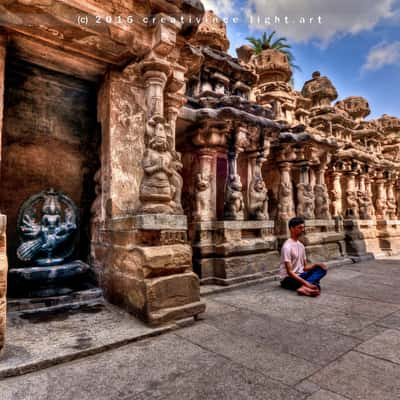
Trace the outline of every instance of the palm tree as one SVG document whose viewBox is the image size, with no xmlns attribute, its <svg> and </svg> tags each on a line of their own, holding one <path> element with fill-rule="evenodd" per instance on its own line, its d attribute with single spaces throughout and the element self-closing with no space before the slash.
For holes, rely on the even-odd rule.
<svg viewBox="0 0 400 400">
<path fill-rule="evenodd" d="M 277 31 L 272 31 L 268 36 L 265 31 L 261 37 L 262 38 L 248 37 L 246 38 L 252 45 L 256 55 L 261 53 L 263 50 L 270 49 L 274 49 L 278 50 L 286 55 L 289 63 L 292 69 L 301 70 L 299 66 L 294 63 L 295 58 L 291 51 L 291 46 L 287 43 L 287 39 L 285 37 L 281 37 L 275 40 L 273 38 Z"/>
</svg>

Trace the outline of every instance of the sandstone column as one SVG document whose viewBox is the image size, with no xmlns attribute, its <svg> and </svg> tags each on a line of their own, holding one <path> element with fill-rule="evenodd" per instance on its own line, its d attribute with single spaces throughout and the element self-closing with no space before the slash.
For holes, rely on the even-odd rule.
<svg viewBox="0 0 400 400">
<path fill-rule="evenodd" d="M 356 172 L 350 171 L 346 173 L 346 191 L 345 195 L 346 203 L 346 209 L 345 214 L 346 218 L 351 219 L 359 219 L 358 204 L 356 195 L 356 184 L 355 180 Z"/>
<path fill-rule="evenodd" d="M 394 188 L 395 183 L 393 178 L 389 178 L 388 182 L 386 183 L 387 211 L 387 217 L 389 220 L 393 220 L 397 219 L 397 207 L 395 195 Z"/>
<path fill-rule="evenodd" d="M 239 126 L 235 130 L 230 132 L 228 151 L 228 170 L 224 202 L 224 218 L 228 220 L 243 220 L 245 209 L 242 190 L 243 188 L 240 176 L 238 173 L 238 169 L 237 162 L 239 154 L 244 151 L 247 144 L 246 130 Z"/>
<path fill-rule="evenodd" d="M 387 203 L 387 197 L 385 185 L 385 180 L 383 176 L 382 172 L 379 172 L 377 176 L 376 183 L 376 195 L 375 204 L 376 216 L 377 220 L 379 220 L 386 219 Z"/>
<path fill-rule="evenodd" d="M 372 199 L 373 195 L 372 190 L 372 179 L 370 175 L 366 175 L 365 180 L 365 189 L 366 195 L 368 199 L 369 204 L 368 213 L 372 220 L 375 216 L 375 210 Z"/>
<path fill-rule="evenodd" d="M 209 148 L 202 148 L 199 152 L 199 171 L 195 178 L 195 208 L 194 219 L 197 221 L 211 221 L 216 220 L 217 213 L 216 206 L 216 183 L 215 174 L 216 150 Z"/>
<path fill-rule="evenodd" d="M 342 173 L 338 171 L 332 173 L 333 180 L 332 185 L 332 193 L 331 191 L 332 199 L 332 216 L 335 218 L 340 218 L 343 216 L 342 193 L 342 187 L 341 183 Z"/>
<path fill-rule="evenodd" d="M 299 182 L 297 185 L 297 202 L 296 215 L 303 218 L 308 219 L 314 219 L 315 215 L 314 213 L 315 207 L 314 187 L 315 183 L 315 175 L 312 168 L 309 167 L 308 161 L 304 161 L 299 167 Z"/>
<path fill-rule="evenodd" d="M 277 219 L 275 225 L 275 230 L 277 235 L 283 237 L 287 238 L 289 234 L 287 223 L 289 219 L 295 216 L 294 202 L 293 197 L 293 191 L 291 173 L 292 166 L 290 162 L 285 161 L 277 165 L 280 171 L 280 181 L 278 193 L 278 208 Z"/>
<path fill-rule="evenodd" d="M 330 219 L 331 215 L 329 210 L 330 208 L 330 202 L 327 187 L 325 181 L 325 172 L 327 168 L 325 162 L 318 167 L 316 175 L 316 183 L 314 187 L 315 199 L 315 215 L 316 219 Z"/>
<path fill-rule="evenodd" d="M 8 265 L 6 251 L 6 216 L 0 213 L 0 354 L 3 348 L 5 340 L 6 320 L 6 299 L 7 277 Z M 0 34 L 0 152 L 1 154 L 2 132 L 3 115 L 4 103 L 5 70 L 6 52 L 6 46 L 7 40 L 6 36 Z"/>
<path fill-rule="evenodd" d="M 152 42 L 153 50 L 146 59 L 128 66 L 122 71 L 110 71 L 106 76 L 99 94 L 98 113 L 102 128 L 102 150 L 100 234 L 96 243 L 92 243 L 92 254 L 99 269 L 100 281 L 108 300 L 125 308 L 150 324 L 155 325 L 184 317 L 195 316 L 204 311 L 205 305 L 200 300 L 199 280 L 192 270 L 192 252 L 187 237 L 187 219 L 180 204 L 183 180 L 180 173 L 182 169 L 181 155 L 175 150 L 175 123 L 178 109 L 183 103 L 180 92 L 184 85 L 184 73 L 176 58 L 179 54 L 176 35 L 181 27 L 177 24 L 161 24 L 156 28 Z"/>
</svg>

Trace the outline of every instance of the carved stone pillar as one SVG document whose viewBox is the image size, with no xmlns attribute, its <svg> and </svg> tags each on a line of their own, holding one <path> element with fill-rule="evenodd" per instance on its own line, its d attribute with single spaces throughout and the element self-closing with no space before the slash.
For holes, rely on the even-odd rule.
<svg viewBox="0 0 400 400">
<path fill-rule="evenodd" d="M 295 213 L 294 211 L 293 194 L 292 182 L 291 177 L 291 163 L 288 162 L 284 162 L 279 165 L 280 175 L 281 176 L 278 197 L 279 204 L 278 207 L 278 220 L 285 221 L 293 217 Z"/>
<path fill-rule="evenodd" d="M 230 220 L 244 220 L 244 205 L 241 179 L 238 173 L 237 160 L 240 152 L 241 152 L 245 149 L 247 141 L 246 132 L 239 126 L 231 135 L 229 142 L 228 153 L 228 170 L 225 194 L 224 209 L 224 218 Z"/>
<path fill-rule="evenodd" d="M 335 218 L 339 218 L 343 217 L 342 191 L 342 185 L 341 183 L 342 173 L 337 171 L 332 173 L 333 180 L 332 185 L 331 197 L 332 201 L 331 203 L 332 205 L 332 216 Z"/>
<path fill-rule="evenodd" d="M 102 130 L 101 165 L 101 220 L 103 221 L 124 216 L 129 213 L 133 213 L 140 205 L 139 193 L 140 183 L 143 173 L 141 162 L 145 147 L 144 139 L 146 128 L 146 104 L 143 91 L 135 83 L 139 78 L 139 73 L 133 68 L 128 68 L 122 73 L 112 71 L 107 74 L 98 95 L 98 119 L 101 124 Z"/>
<path fill-rule="evenodd" d="M 398 176 L 396 180 L 395 190 L 397 205 L 397 219 L 400 219 L 400 179 Z"/>
<path fill-rule="evenodd" d="M 387 203 L 387 195 L 385 185 L 385 180 L 382 175 L 381 173 L 377 175 L 376 184 L 376 196 L 375 203 L 376 219 L 379 220 L 386 219 Z"/>
<path fill-rule="evenodd" d="M 395 183 L 393 179 L 389 179 L 389 180 L 386 184 L 386 199 L 387 213 L 387 217 L 389 220 L 393 220 L 397 219 L 397 207 L 394 189 L 394 185 Z"/>
<path fill-rule="evenodd" d="M 268 196 L 266 187 L 262 173 L 262 166 L 265 161 L 269 153 L 269 142 L 265 147 L 265 148 L 258 152 L 252 153 L 249 158 L 248 165 L 248 211 L 249 219 L 264 220 L 269 220 L 268 207 Z"/>
<path fill-rule="evenodd" d="M 147 114 L 149 117 L 157 115 L 164 116 L 164 90 L 167 80 L 168 74 L 170 70 L 170 66 L 168 62 L 159 60 L 154 61 L 152 60 L 143 63 L 142 70 L 146 90 L 145 91 L 147 110 Z"/>
<path fill-rule="evenodd" d="M 0 352 L 1 354 L 5 341 L 6 319 L 6 299 L 7 277 L 8 266 L 6 248 L 6 216 L 0 213 Z M 7 38 L 0 34 L 0 151 L 1 153 L 2 133 L 3 112 L 4 106 L 5 67 L 6 55 L 6 50 Z M 1 155 L 0 157 L 0 166 L 1 164 Z"/>
<path fill-rule="evenodd" d="M 346 193 L 345 191 L 346 207 L 345 216 L 349 219 L 358 219 L 359 217 L 358 203 L 357 199 L 356 186 L 355 178 L 356 174 L 355 172 L 347 172 L 346 175 Z"/>
<path fill-rule="evenodd" d="M 329 210 L 330 208 L 330 202 L 327 187 L 325 181 L 325 174 L 326 166 L 322 165 L 317 169 L 316 178 L 316 183 L 314 187 L 315 201 L 315 219 L 330 219 L 331 215 Z"/>
<path fill-rule="evenodd" d="M 171 102 L 164 104 L 168 90 L 179 87 L 174 81 L 176 64 L 152 53 L 150 59 L 129 66 L 122 72 L 112 71 L 108 73 L 99 94 L 99 118 L 102 128 L 101 214 L 98 241 L 92 244 L 92 254 L 99 268 L 100 281 L 108 300 L 125 308 L 150 324 L 155 325 L 172 320 L 196 315 L 204 311 L 205 305 L 200 300 L 199 279 L 192 269 L 192 251 L 187 238 L 187 219 L 181 207 L 181 191 L 183 182 L 180 172 L 182 165 L 179 154 L 175 150 L 175 125 L 174 106 Z"/>
<path fill-rule="evenodd" d="M 216 183 L 215 174 L 216 150 L 208 148 L 199 150 L 199 171 L 195 178 L 195 202 L 194 221 L 211 221 L 216 220 L 217 213 L 216 206 Z"/>
<path fill-rule="evenodd" d="M 372 187 L 372 179 L 368 174 L 365 178 L 365 193 L 366 197 L 368 200 L 368 214 L 371 219 L 375 217 L 375 210 L 372 198 L 373 198 Z"/>
<path fill-rule="evenodd" d="M 314 219 L 315 215 L 314 212 L 315 206 L 315 202 L 313 186 L 310 175 L 314 176 L 310 167 L 307 162 L 303 162 L 305 163 L 299 167 L 300 172 L 299 177 L 299 182 L 297 185 L 297 204 L 296 215 L 303 218 L 308 219 Z"/>
</svg>

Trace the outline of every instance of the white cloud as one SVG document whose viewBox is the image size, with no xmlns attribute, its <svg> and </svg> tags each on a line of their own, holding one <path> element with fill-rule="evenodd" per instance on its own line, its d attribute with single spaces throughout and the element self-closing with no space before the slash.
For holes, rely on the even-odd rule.
<svg viewBox="0 0 400 400">
<path fill-rule="evenodd" d="M 391 43 L 384 42 L 380 43 L 372 48 L 367 56 L 367 60 L 360 70 L 365 71 L 375 71 L 387 65 L 400 64 L 400 41 L 396 41 Z"/>
<path fill-rule="evenodd" d="M 202 0 L 202 2 L 205 8 L 205 10 L 213 10 L 218 16 L 223 17 L 227 17 L 231 16 L 235 14 L 234 4 L 234 0 Z"/>
<path fill-rule="evenodd" d="M 338 0 L 332 1 L 310 0 L 271 0 L 267 2 L 263 0 L 246 0 L 245 5 L 245 11 L 248 18 L 250 15 L 262 17 L 259 25 L 254 19 L 250 28 L 262 31 L 269 30 L 276 30 L 280 36 L 285 36 L 290 40 L 296 42 L 307 42 L 311 40 L 318 40 L 325 46 L 336 36 L 348 33 L 353 34 L 373 29 L 383 18 L 393 18 L 395 14 L 393 9 L 396 4 L 396 0 L 353 0 Z M 271 23 L 275 16 L 280 17 L 282 22 L 278 24 L 264 24 L 264 16 L 271 17 Z M 282 20 L 286 15 L 291 23 L 285 24 Z M 321 16 L 321 24 L 316 23 L 317 16 Z M 305 23 L 299 23 L 301 17 L 305 18 Z M 309 17 L 314 17 L 314 21 L 309 23 Z"/>
</svg>

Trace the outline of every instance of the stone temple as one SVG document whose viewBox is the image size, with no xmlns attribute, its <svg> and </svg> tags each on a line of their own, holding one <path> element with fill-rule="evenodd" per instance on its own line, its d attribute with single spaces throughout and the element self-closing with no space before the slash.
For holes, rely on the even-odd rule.
<svg viewBox="0 0 400 400">
<path fill-rule="evenodd" d="M 246 44 L 237 49 L 237 59 L 226 53 L 229 46 L 225 24 L 196 0 L 6 0 L 0 4 L 0 129 L 2 146 L 0 208 L 0 347 L 5 343 L 7 304 L 22 307 L 28 297 L 55 298 L 70 292 L 71 299 L 90 288 L 153 326 L 205 312 L 205 306 L 200 297 L 200 284 L 229 285 L 276 274 L 280 246 L 287 235 L 287 220 L 296 215 L 306 218 L 305 244 L 311 261 L 328 260 L 343 263 L 396 252 L 400 247 L 400 118 L 386 115 L 374 120 L 364 119 L 371 113 L 367 100 L 357 96 L 340 99 L 332 81 L 315 71 L 299 93 L 289 83 L 292 74 L 286 55 L 270 48 L 257 54 Z"/>
</svg>

